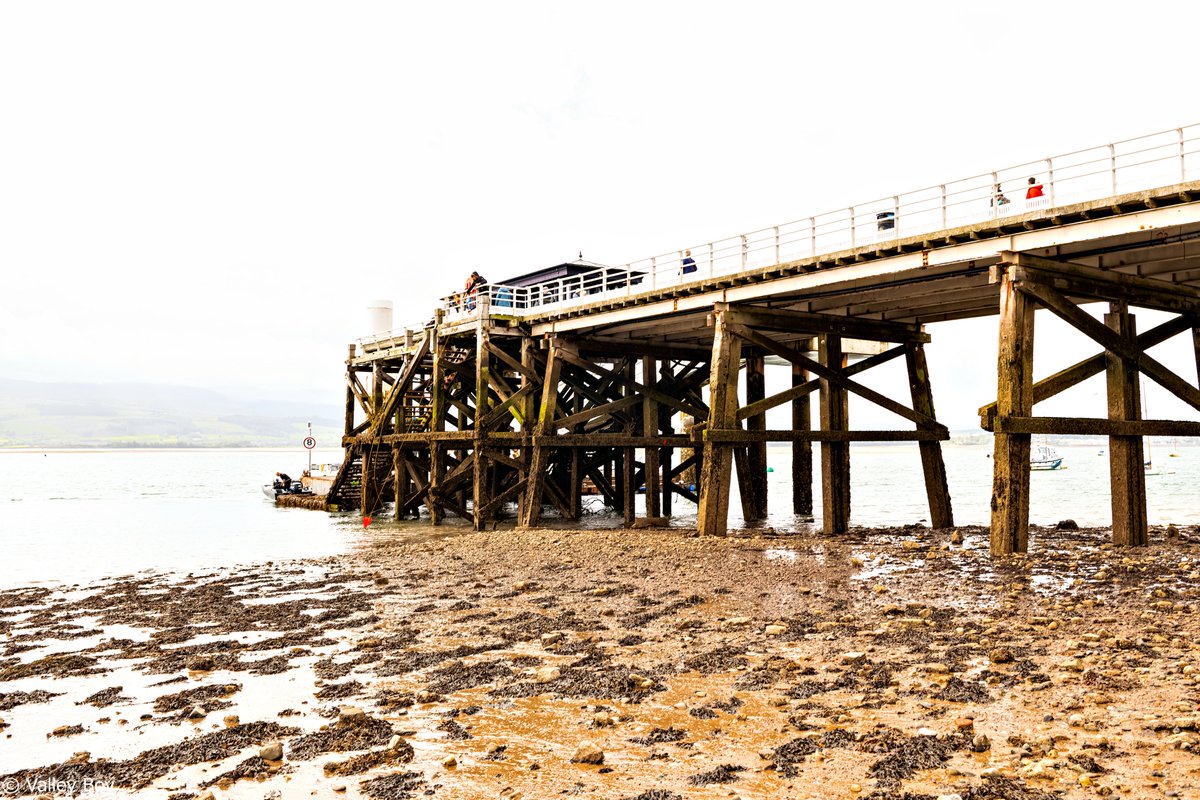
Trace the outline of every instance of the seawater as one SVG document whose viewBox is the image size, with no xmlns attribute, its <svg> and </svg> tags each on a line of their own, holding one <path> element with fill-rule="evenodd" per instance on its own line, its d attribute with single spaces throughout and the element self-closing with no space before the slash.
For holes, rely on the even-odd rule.
<svg viewBox="0 0 1200 800">
<path fill-rule="evenodd" d="M 358 515 L 275 508 L 260 492 L 278 470 L 298 477 L 307 459 L 295 450 L 193 450 L 0 451 L 0 588 L 40 584 L 68 584 L 148 571 L 185 573 L 268 561 L 330 556 L 376 538 L 434 533 L 427 519 L 397 523 L 380 513 L 365 530 Z M 929 520 L 917 446 L 851 445 L 852 524 L 866 526 L 901 525 Z M 1111 523 L 1107 447 L 1104 441 L 1092 444 L 1055 445 L 1066 458 L 1066 469 L 1032 473 L 1030 522 L 1046 526 L 1068 517 L 1087 527 Z M 1153 442 L 1155 474 L 1146 477 L 1150 524 L 1200 524 L 1200 448 L 1181 448 L 1170 458 L 1171 442 Z M 957 525 L 988 525 L 992 473 L 991 446 L 945 444 L 943 450 Z M 791 511 L 791 450 L 773 446 L 768 448 L 770 516 L 763 524 L 783 531 L 820 525 L 819 448 L 814 448 L 815 519 L 797 518 Z M 676 525 L 694 525 L 695 505 L 677 498 L 674 507 Z M 619 523 L 614 514 L 589 513 L 580 525 L 601 528 Z M 743 527 L 734 481 L 730 527 Z M 339 461 L 340 451 L 315 451 L 314 462 Z M 452 517 L 441 531 L 451 534 L 464 526 Z M 589 508 L 599 512 L 597 500 L 589 497 Z"/>
</svg>

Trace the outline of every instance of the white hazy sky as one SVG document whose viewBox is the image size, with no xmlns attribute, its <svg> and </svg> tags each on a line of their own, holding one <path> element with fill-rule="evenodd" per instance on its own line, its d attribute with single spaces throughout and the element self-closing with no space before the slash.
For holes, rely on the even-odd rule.
<svg viewBox="0 0 1200 800">
<path fill-rule="evenodd" d="M 1200 12 L 1194 4 L 1145 2 L 1119 9 L 1091 2 L 889 3 L 595 3 L 31 2 L 0 5 L 0 377 L 42 380 L 137 380 L 207 386 L 253 395 L 339 403 L 345 345 L 363 333 L 365 303 L 376 296 L 395 300 L 397 324 L 428 319 L 436 297 L 457 288 L 472 268 L 496 279 L 576 256 L 613 264 L 1009 165 L 1200 121 L 1195 84 L 1195 34 Z M 969 426 L 994 391 L 995 321 L 933 326 L 932 367 L 941 415 L 953 426 Z M 1088 353 L 1042 335 L 1040 374 Z"/>
</svg>

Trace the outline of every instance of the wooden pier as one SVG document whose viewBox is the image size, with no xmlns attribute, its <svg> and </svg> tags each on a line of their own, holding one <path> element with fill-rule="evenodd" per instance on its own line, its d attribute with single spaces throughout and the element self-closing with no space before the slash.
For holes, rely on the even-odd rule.
<svg viewBox="0 0 1200 800">
<path fill-rule="evenodd" d="M 1191 182 L 1066 206 L 1054 207 L 660 288 L 629 285 L 619 297 L 519 315 L 481 295 L 473 311 L 452 317 L 439 309 L 427 327 L 348 349 L 343 466 L 330 494 L 329 506 L 371 513 L 392 502 L 396 518 L 416 516 L 423 506 L 435 526 L 453 514 L 483 530 L 504 513 L 526 526 L 579 518 L 585 480 L 631 526 L 637 517 L 635 496 L 644 491 L 644 517 L 669 517 L 681 497 L 697 505 L 700 533 L 719 536 L 727 532 L 732 481 L 737 479 L 743 519 L 764 520 L 771 503 L 788 503 L 795 514 L 812 514 L 813 442 L 820 442 L 821 521 L 826 534 L 846 532 L 852 515 L 851 442 L 916 441 L 933 528 L 955 524 L 940 444 L 949 436 L 935 413 L 931 380 L 953 380 L 928 374 L 926 323 L 998 315 L 998 353 L 999 395 L 980 411 L 982 428 L 995 433 L 991 542 L 993 555 L 1024 551 L 1027 545 L 1030 437 L 1043 434 L 1098 434 L 1110 436 L 1114 543 L 1139 546 L 1147 542 L 1142 436 L 1200 436 L 1200 422 L 1140 419 L 1139 376 L 1144 375 L 1200 410 L 1196 376 L 1178 377 L 1146 352 L 1174 335 L 1192 335 L 1200 368 L 1200 183 Z M 1040 381 L 1033 381 L 1034 314 L 1045 308 L 1096 341 L 1097 355 Z M 1108 416 L 1102 419 L 1033 416 L 1034 405 L 1102 372 L 1108 377 Z M 768 497 L 766 448 L 769 441 L 791 444 L 794 483 L 790 498 Z M 906 397 L 886 397 L 860 382 L 863 372 L 902 359 L 910 381 Z M 906 424 L 890 431 L 855 428 L 847 413 L 850 393 L 891 412 Z M 1172 312 L 1172 320 L 1139 335 L 1133 307 Z M 766 369 L 787 369 L 789 389 L 766 396 Z M 791 410 L 788 428 L 768 429 L 766 411 L 783 405 Z M 695 494 L 676 479 L 690 469 L 700 476 Z M 1107 303 L 1102 323 L 1080 306 Z M 687 432 L 678 423 L 683 414 L 697 423 Z"/>
</svg>

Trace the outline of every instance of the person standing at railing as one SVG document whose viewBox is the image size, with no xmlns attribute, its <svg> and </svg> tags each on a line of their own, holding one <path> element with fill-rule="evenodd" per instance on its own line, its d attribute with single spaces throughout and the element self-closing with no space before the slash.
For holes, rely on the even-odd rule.
<svg viewBox="0 0 1200 800">
<path fill-rule="evenodd" d="M 1037 182 L 1036 177 L 1030 177 L 1028 180 L 1028 187 L 1026 195 L 1026 200 L 1044 197 L 1043 185 Z"/>
<path fill-rule="evenodd" d="M 467 310 L 475 310 L 477 302 L 477 296 L 481 288 L 487 286 L 487 281 L 477 271 L 473 271 L 466 282 L 464 291 L 467 297 Z"/>
<path fill-rule="evenodd" d="M 998 182 L 995 186 L 995 192 L 990 204 L 994 207 L 997 207 L 1009 204 L 1010 200 L 1004 195 L 1001 186 Z"/>
<path fill-rule="evenodd" d="M 692 259 L 690 249 L 684 251 L 684 256 L 681 262 L 680 274 L 684 275 L 696 272 L 698 268 L 693 258 Z"/>
</svg>

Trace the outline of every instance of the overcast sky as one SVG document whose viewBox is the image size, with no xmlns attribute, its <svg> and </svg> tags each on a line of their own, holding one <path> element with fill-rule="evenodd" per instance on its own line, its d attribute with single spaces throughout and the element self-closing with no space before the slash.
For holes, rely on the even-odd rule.
<svg viewBox="0 0 1200 800">
<path fill-rule="evenodd" d="M 437 297 L 458 288 L 472 268 L 496 279 L 576 257 L 616 264 L 847 205 L 1079 149 L 1200 121 L 1195 84 L 1195 33 L 1200 14 L 1192 4 L 1144 2 L 1112 13 L 1094 2 L 890 3 L 637 3 L 155 2 L 5 2 L 0 15 L 0 376 L 36 380 L 139 380 L 214 387 L 248 395 L 338 403 L 346 344 L 364 333 L 364 307 L 375 296 L 396 301 L 396 324 L 428 320 Z M 995 318 L 932 328 L 931 362 L 940 413 L 953 426 L 973 425 L 975 410 L 995 393 Z M 1038 364 L 1042 375 L 1077 354 L 1045 337 L 1055 351 Z"/>
</svg>

